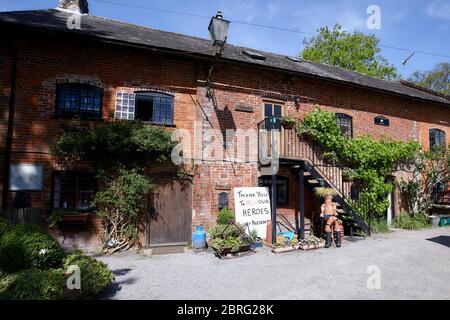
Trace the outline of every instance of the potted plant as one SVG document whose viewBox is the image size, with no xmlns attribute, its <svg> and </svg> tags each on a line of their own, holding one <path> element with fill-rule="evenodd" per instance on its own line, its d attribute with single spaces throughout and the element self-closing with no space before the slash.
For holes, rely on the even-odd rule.
<svg viewBox="0 0 450 320">
<path fill-rule="evenodd" d="M 49 226 L 52 227 L 61 222 L 87 222 L 88 217 L 89 213 L 85 212 L 81 212 L 65 209 L 59 209 L 51 212 L 49 216 Z"/>
<path fill-rule="evenodd" d="M 290 252 L 299 249 L 299 243 L 297 239 L 290 240 L 287 238 L 286 238 L 278 240 L 273 246 L 272 244 L 272 252 L 277 254 L 280 253 Z"/>
<path fill-rule="evenodd" d="M 337 195 L 337 193 L 334 189 L 330 188 L 322 187 L 317 187 L 319 188 L 315 188 L 315 193 L 317 197 L 321 198 L 325 198 L 329 196 L 333 196 Z"/>
<path fill-rule="evenodd" d="M 299 240 L 299 248 L 302 250 L 312 250 L 322 248 L 326 247 L 325 246 L 325 242 L 323 239 L 313 236 L 312 236 L 302 240 Z"/>
<path fill-rule="evenodd" d="M 251 251 L 252 238 L 245 233 L 243 226 L 237 223 L 231 221 L 227 224 L 218 224 L 210 229 L 209 232 L 211 240 L 211 246 L 215 252 L 218 257 L 223 257 L 229 254 L 236 255 L 243 252 L 247 252 Z"/>
<path fill-rule="evenodd" d="M 282 123 L 282 124 L 285 129 L 291 129 L 295 126 L 297 122 L 293 117 L 287 116 L 283 118 Z"/>
</svg>

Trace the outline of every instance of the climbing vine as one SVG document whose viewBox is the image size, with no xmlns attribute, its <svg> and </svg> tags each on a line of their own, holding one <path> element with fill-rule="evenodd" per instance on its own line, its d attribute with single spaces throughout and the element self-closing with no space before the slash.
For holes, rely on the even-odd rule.
<svg viewBox="0 0 450 320">
<path fill-rule="evenodd" d="M 346 139 L 341 133 L 334 114 L 316 107 L 314 111 L 306 115 L 303 123 L 298 123 L 298 134 L 308 135 L 321 144 L 326 150 L 326 156 L 331 159 L 342 163 L 348 168 L 345 173 L 349 179 L 357 183 L 360 190 L 359 200 L 353 202 L 353 206 L 363 218 L 367 220 L 370 212 L 377 218 L 382 218 L 388 206 L 387 194 L 392 191 L 393 185 L 387 178 L 393 171 L 396 165 L 409 162 L 420 149 L 420 144 L 412 141 L 408 142 L 396 141 L 386 138 L 376 139 L 368 135 L 357 137 L 353 139 Z"/>
<path fill-rule="evenodd" d="M 176 142 L 172 141 L 170 132 L 160 127 L 154 127 L 137 122 L 118 121 L 92 128 L 80 128 L 74 131 L 64 131 L 55 144 L 51 147 L 51 151 L 60 164 L 67 166 L 71 166 L 76 163 L 90 163 L 96 170 L 102 188 L 96 195 L 92 205 L 96 207 L 96 214 L 103 218 L 104 224 L 103 249 L 105 253 L 112 253 L 130 248 L 137 239 L 141 214 L 146 210 L 148 195 L 156 186 L 148 173 L 148 169 L 168 160 Z M 175 168 L 174 177 L 180 168 Z"/>
</svg>

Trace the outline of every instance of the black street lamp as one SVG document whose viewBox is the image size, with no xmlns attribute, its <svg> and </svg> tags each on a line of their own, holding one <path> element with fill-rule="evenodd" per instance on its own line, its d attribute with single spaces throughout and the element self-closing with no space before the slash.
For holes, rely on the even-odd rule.
<svg viewBox="0 0 450 320">
<path fill-rule="evenodd" d="M 213 44 L 213 47 L 220 49 L 221 48 L 225 45 L 227 37 L 228 29 L 228 28 L 230 21 L 223 19 L 223 17 L 221 11 L 218 11 L 216 16 L 211 18 L 208 29 L 210 33 Z"/>
</svg>

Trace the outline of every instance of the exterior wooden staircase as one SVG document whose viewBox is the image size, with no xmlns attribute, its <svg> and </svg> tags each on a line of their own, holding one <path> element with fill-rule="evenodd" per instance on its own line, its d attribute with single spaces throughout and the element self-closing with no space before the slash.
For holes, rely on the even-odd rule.
<svg viewBox="0 0 450 320">
<path fill-rule="evenodd" d="M 278 143 L 278 149 L 280 164 L 284 161 L 301 164 L 305 171 L 304 177 L 306 182 L 313 188 L 322 187 L 328 187 L 334 189 L 337 194 L 333 199 L 338 205 L 338 211 L 342 220 L 353 230 L 362 230 L 365 234 L 369 234 L 369 227 L 358 214 L 351 204 L 351 196 L 352 182 L 345 179 L 344 174 L 345 167 L 341 164 L 336 162 L 330 163 L 324 156 L 326 152 L 324 148 L 317 143 L 306 137 L 298 135 L 296 128 L 287 129 L 281 127 L 280 141 Z M 261 134 L 259 143 L 264 145 L 266 147 L 265 154 L 270 156 L 271 136 L 270 132 L 271 122 L 266 119 L 258 124 L 260 132 L 263 131 L 263 136 L 266 141 L 261 141 Z M 260 147 L 260 151 L 264 149 Z"/>
</svg>

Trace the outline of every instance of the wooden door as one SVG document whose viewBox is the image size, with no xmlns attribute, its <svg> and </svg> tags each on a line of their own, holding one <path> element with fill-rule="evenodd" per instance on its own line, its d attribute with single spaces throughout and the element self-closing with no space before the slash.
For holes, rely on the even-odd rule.
<svg viewBox="0 0 450 320">
<path fill-rule="evenodd" d="M 192 183 L 188 180 L 181 181 L 173 181 L 163 184 L 156 189 L 152 196 L 152 207 L 150 210 L 147 228 L 147 247 L 186 245 L 191 241 L 192 225 Z"/>
</svg>

